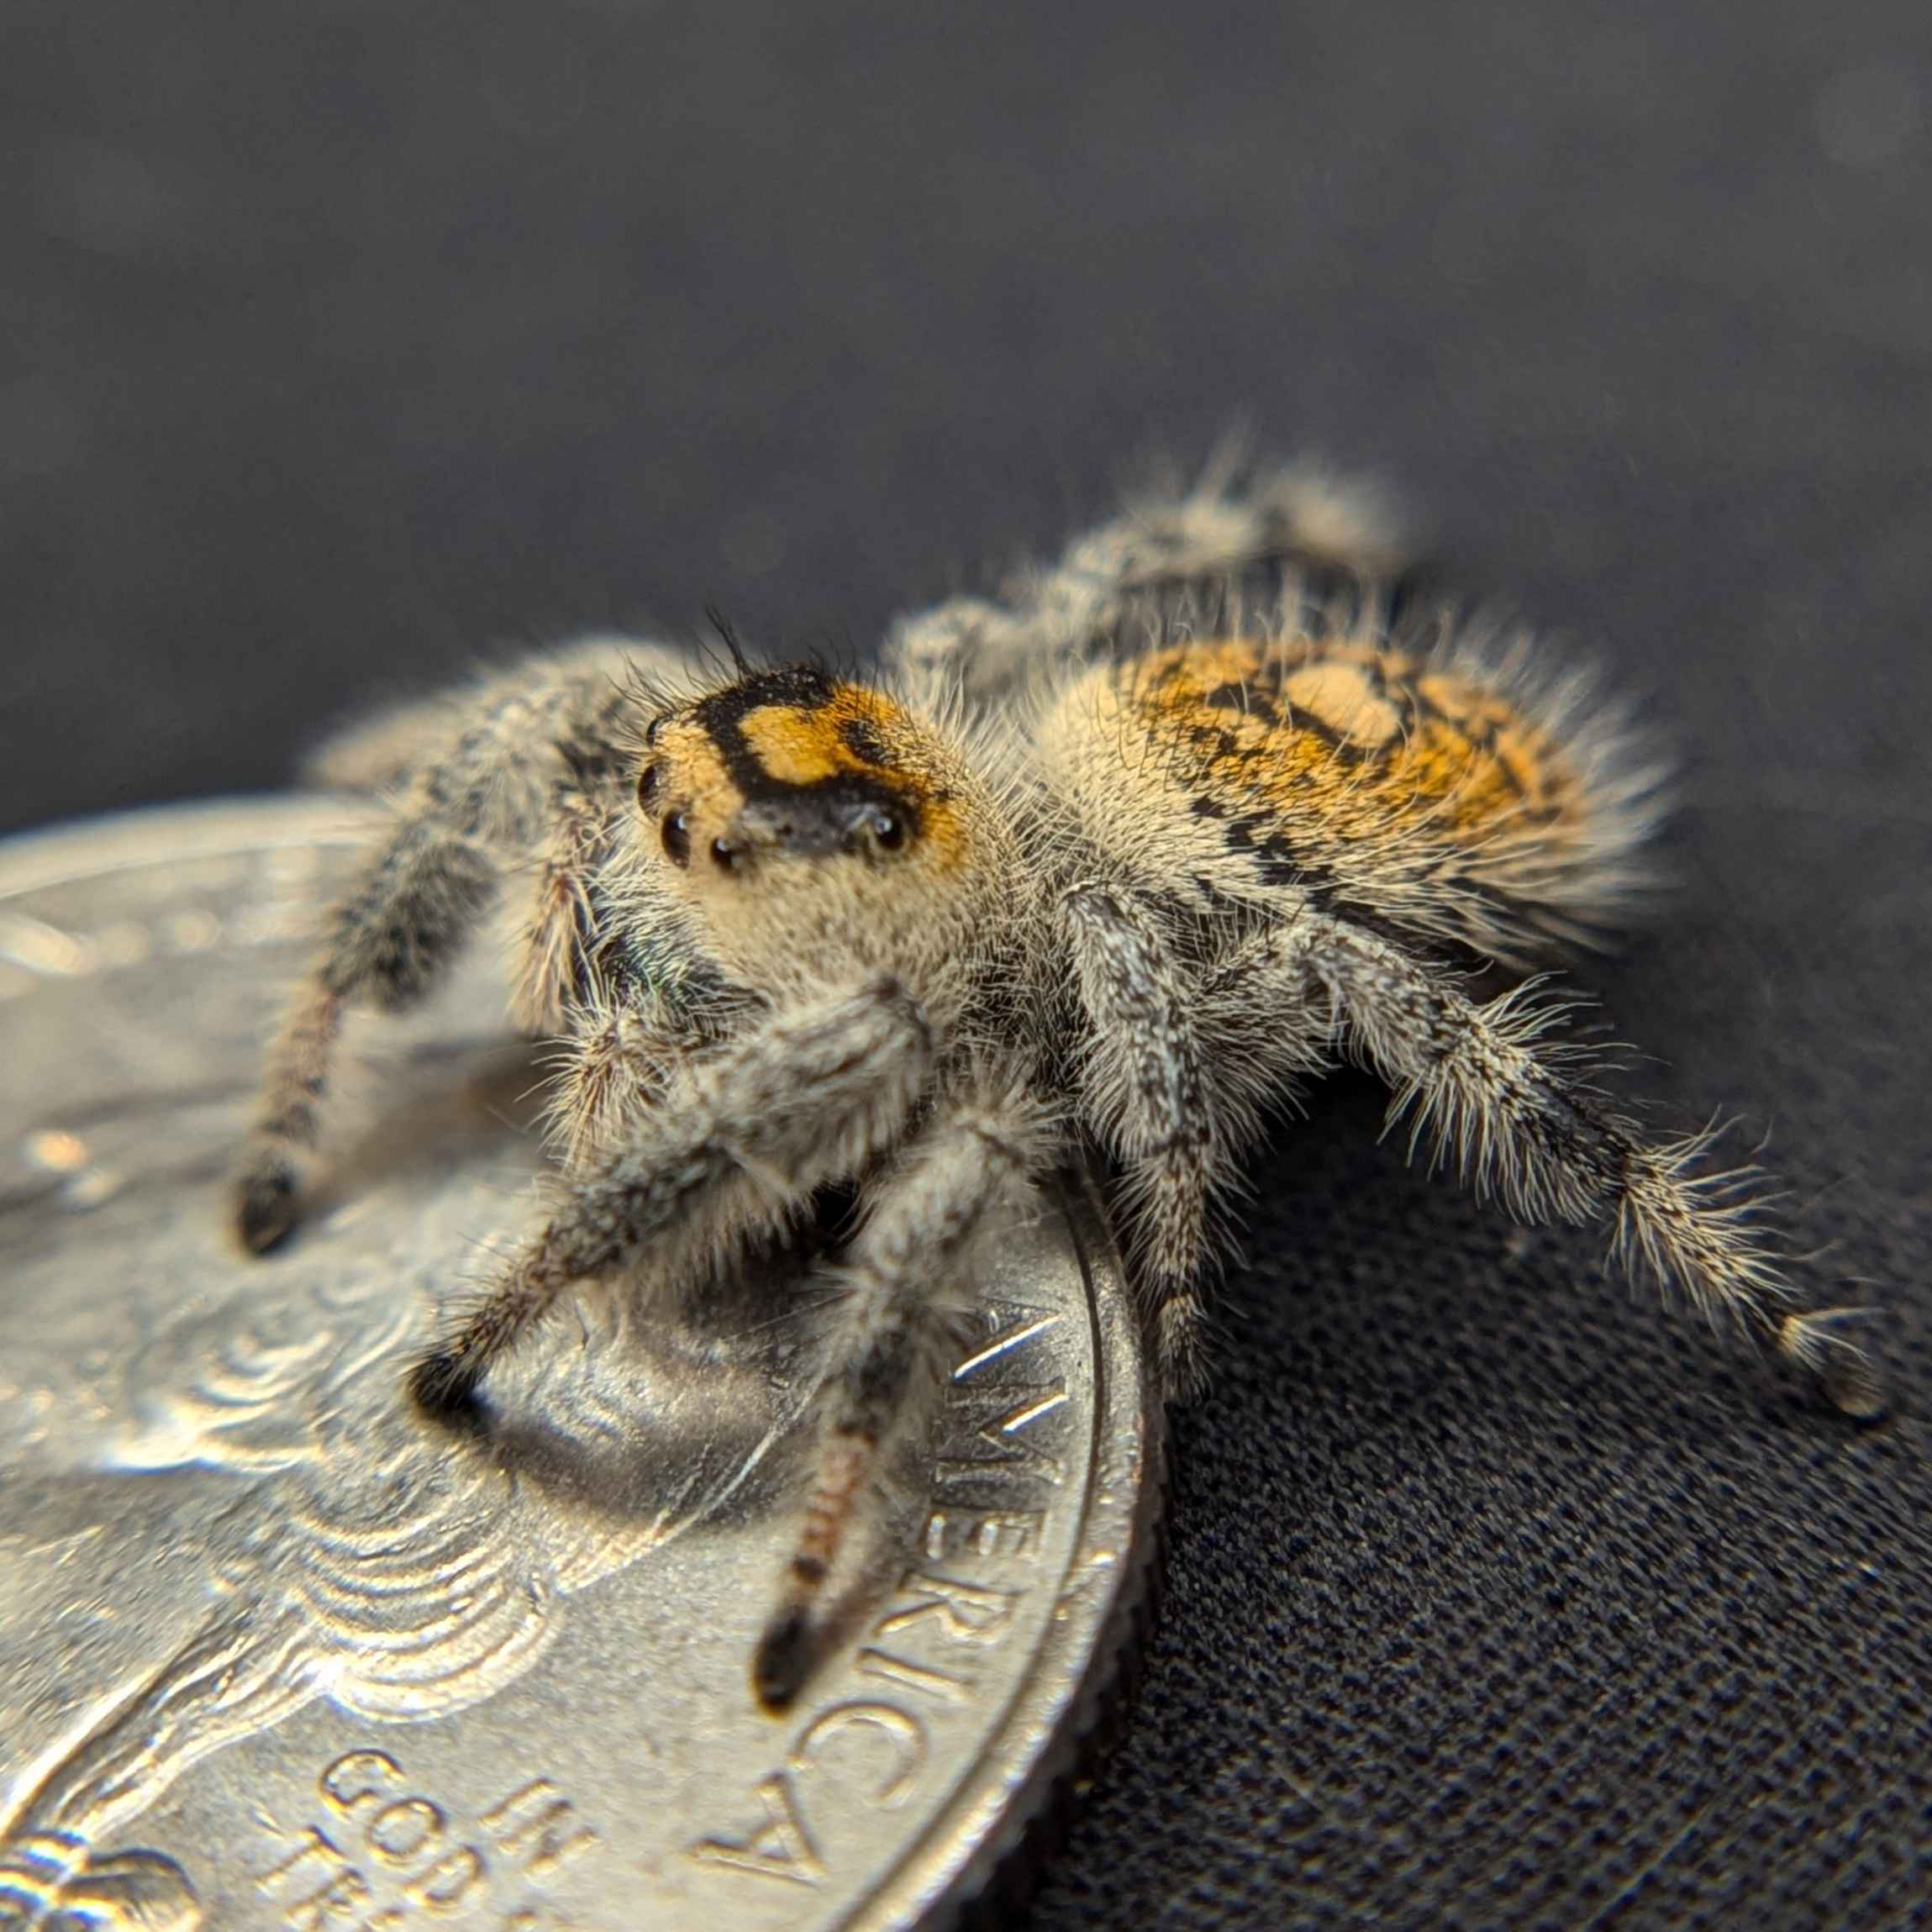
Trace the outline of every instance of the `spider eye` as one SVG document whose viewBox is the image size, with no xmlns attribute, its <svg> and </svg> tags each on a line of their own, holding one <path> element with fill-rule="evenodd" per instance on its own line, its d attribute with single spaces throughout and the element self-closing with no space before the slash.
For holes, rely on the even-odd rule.
<svg viewBox="0 0 1932 1932">
<path fill-rule="evenodd" d="M 735 865 L 739 850 L 722 837 L 713 840 L 710 848 L 710 855 L 714 863 L 722 869 L 729 871 Z"/>
<path fill-rule="evenodd" d="M 687 814 L 682 811 L 672 814 L 664 821 L 661 835 L 663 850 L 672 863 L 681 867 L 688 866 L 690 854 L 690 834 Z"/>
<path fill-rule="evenodd" d="M 636 792 L 640 805 L 646 809 L 650 808 L 656 797 L 660 787 L 660 775 L 658 767 L 655 762 L 645 764 L 637 778 Z"/>
<path fill-rule="evenodd" d="M 872 821 L 872 833 L 876 843 L 882 850 L 892 850 L 900 848 L 905 842 L 905 829 L 903 820 L 889 812 L 881 811 L 875 815 Z"/>
</svg>

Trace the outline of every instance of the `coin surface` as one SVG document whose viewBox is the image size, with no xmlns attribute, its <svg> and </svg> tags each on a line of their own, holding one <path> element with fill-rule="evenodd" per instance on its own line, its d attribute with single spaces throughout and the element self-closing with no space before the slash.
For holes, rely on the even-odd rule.
<svg viewBox="0 0 1932 1932">
<path fill-rule="evenodd" d="M 524 1222 L 541 1155 L 526 1095 L 542 1068 L 503 1036 L 502 992 L 485 957 L 426 1013 L 355 1037 L 379 1055 L 331 1196 L 283 1256 L 245 1259 L 228 1236 L 224 1182 L 282 992 L 303 959 L 319 900 L 347 877 L 368 815 L 329 801 L 296 799 L 153 811 L 0 847 L 0 1927 L 166 1929 L 483 1927 L 492 1932 L 630 1932 L 638 1926 L 879 1926 L 946 1915 L 976 1890 L 1062 1779 L 1116 1663 L 1144 1582 L 1160 1446 L 1113 1250 L 1077 1187 L 1003 1236 L 977 1326 L 952 1365 L 943 1425 L 897 1477 L 894 1529 L 851 1600 L 848 1638 L 782 1722 L 755 1708 L 746 1671 L 794 1526 L 811 1317 L 805 1298 L 673 1328 L 635 1319 L 619 1290 L 589 1292 L 492 1382 L 492 1428 L 467 1439 L 419 1419 L 402 1399 L 400 1364 Z"/>
</svg>

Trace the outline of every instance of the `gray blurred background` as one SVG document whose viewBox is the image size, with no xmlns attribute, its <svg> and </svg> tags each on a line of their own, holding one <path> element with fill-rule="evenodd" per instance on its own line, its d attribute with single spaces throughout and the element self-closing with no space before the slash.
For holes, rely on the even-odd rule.
<svg viewBox="0 0 1932 1932">
<path fill-rule="evenodd" d="M 610 1 L 8 1 L 0 18 L 0 103 L 15 155 L 0 184 L 0 824 L 282 783 L 333 713 L 437 682 L 489 650 L 611 623 L 694 629 L 708 598 L 769 645 L 870 644 L 892 611 L 954 591 L 1098 513 L 1148 456 L 1200 457 L 1229 424 L 1391 478 L 1435 529 L 1454 575 L 1594 651 L 1677 732 L 1687 775 L 1675 852 L 1689 889 L 1662 930 L 1587 974 L 1673 1122 L 1739 1106 L 1793 1182 L 1797 1240 L 1898 1311 L 1882 1346 L 1906 1398 L 1889 1429 L 1855 1436 L 1697 1331 L 1596 1284 L 1590 1236 L 1529 1242 L 1376 1145 L 1377 1097 L 1341 1080 L 1259 1166 L 1250 1265 L 1229 1282 L 1224 1373 L 1180 1430 L 1172 1598 L 1129 1737 L 1046 1871 L 1038 1925 L 1912 1924 L 1932 1888 L 1932 1561 L 1919 1398 L 1928 1358 L 1925 1053 L 1932 698 L 1932 15 L 1924 6 L 1714 0 L 1279 6 L 657 6 Z"/>
</svg>

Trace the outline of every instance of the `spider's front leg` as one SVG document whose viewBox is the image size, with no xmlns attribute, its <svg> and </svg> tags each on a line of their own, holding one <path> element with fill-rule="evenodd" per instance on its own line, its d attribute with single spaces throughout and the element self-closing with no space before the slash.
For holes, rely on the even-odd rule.
<svg viewBox="0 0 1932 1932">
<path fill-rule="evenodd" d="M 779 1229 L 821 1184 L 856 1175 L 900 1137 L 931 1073 L 932 1040 L 922 1011 L 895 978 L 879 975 L 853 989 L 784 1008 L 698 1067 L 656 1111 L 640 1118 L 634 1138 L 566 1179 L 548 1222 L 455 1331 L 415 1365 L 409 1386 L 424 1407 L 448 1413 L 466 1403 L 493 1363 L 575 1282 L 608 1273 L 650 1248 L 659 1275 L 674 1279 L 703 1264 L 715 1265 L 753 1237 Z"/>
<path fill-rule="evenodd" d="M 815 1406 L 815 1477 L 779 1605 L 766 1627 L 753 1666 L 754 1691 L 767 1709 L 781 1713 L 796 1698 L 824 1647 L 813 1612 L 852 1520 L 877 1492 L 877 1473 L 892 1443 L 927 1424 L 942 1382 L 938 1350 L 970 1297 L 972 1246 L 1000 1218 L 992 1211 L 1019 1198 L 1055 1145 L 1050 1118 L 1017 1072 L 945 1102 L 899 1165 L 871 1192 L 864 1224 L 834 1278 L 843 1296 L 827 1340 L 824 1376 Z"/>
<path fill-rule="evenodd" d="M 1442 972 L 1345 919 L 1308 911 L 1257 934 L 1223 962 L 1210 998 L 1245 992 L 1256 1005 L 1329 1011 L 1365 1061 L 1395 1089 L 1394 1115 L 1408 1110 L 1480 1191 L 1494 1187 L 1522 1220 L 1614 1219 L 1622 1258 L 1819 1375 L 1833 1401 L 1847 1413 L 1866 1419 L 1883 1412 L 1883 1392 L 1863 1354 L 1843 1331 L 1864 1309 L 1802 1310 L 1774 1256 L 1751 1229 L 1750 1175 L 1700 1174 L 1708 1136 L 1648 1145 L 1568 1068 L 1575 1055 L 1546 1039 L 1559 1009 L 1526 1003 L 1518 992 L 1478 1007 Z"/>
</svg>

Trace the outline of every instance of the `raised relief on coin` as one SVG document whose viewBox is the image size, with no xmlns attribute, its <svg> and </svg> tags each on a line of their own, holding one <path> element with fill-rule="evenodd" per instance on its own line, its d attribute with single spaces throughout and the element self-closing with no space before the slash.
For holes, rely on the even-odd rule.
<svg viewBox="0 0 1932 1932">
<path fill-rule="evenodd" d="M 723 1905 L 748 1927 L 898 1920 L 954 1887 L 1058 1740 L 1052 1721 L 1098 1640 L 1080 1579 L 1114 1565 L 1139 1508 L 1137 1481 L 1096 1493 L 1094 1471 L 1138 1456 L 1145 1419 L 1129 1336 L 1101 1332 L 1064 1222 L 1046 1207 L 1014 1229 L 982 1316 L 961 1335 L 940 1429 L 895 1468 L 896 1521 L 850 1599 L 841 1652 L 782 1725 L 750 1707 L 742 1661 L 766 1607 L 761 1585 L 796 1529 L 813 1310 L 761 1304 L 703 1321 L 639 1315 L 613 1285 L 505 1371 L 487 1432 L 453 1437 L 404 1399 L 399 1370 L 522 1216 L 540 1156 L 519 1102 L 534 1077 L 528 1055 L 492 1041 L 489 977 L 411 1027 L 339 1191 L 297 1250 L 270 1267 L 238 1259 L 220 1223 L 219 1192 L 265 1015 L 299 955 L 295 916 L 346 856 L 322 808 L 294 805 L 104 829 L 0 859 L 0 919 L 14 940 L 0 987 L 0 1925 L 6 1932 L 461 1924 L 561 1932 L 714 1920 Z"/>
<path fill-rule="evenodd" d="M 1038 1545 L 1054 1490 L 1064 1484 L 1067 1431 L 1052 1420 L 1068 1401 L 1064 1377 L 1027 1380 L 1026 1345 L 1045 1338 L 1066 1315 L 1035 1306 L 1010 1306 L 988 1310 L 988 1335 L 973 1342 L 950 1371 L 947 1440 L 920 1539 L 920 1556 L 868 1624 L 854 1663 L 860 1693 L 814 1709 L 737 1806 L 744 1816 L 734 1829 L 709 1831 L 692 1841 L 687 1855 L 698 1866 L 782 1883 L 817 1887 L 830 1875 L 810 1819 L 820 1806 L 898 1808 L 912 1795 L 934 1754 L 932 1714 L 972 1703 L 998 1650 L 1013 1637 L 1025 1598 L 1042 1587 Z"/>
<path fill-rule="evenodd" d="M 617 1335 L 581 1396 L 564 1406 L 533 1394 L 529 1442 L 513 1425 L 487 1454 L 435 1443 L 397 1397 L 391 1360 L 419 1336 L 429 1304 L 420 1292 L 385 1292 L 383 1271 L 365 1267 L 318 1292 L 313 1276 L 297 1294 L 250 1290 L 164 1320 L 89 1391 L 92 1428 L 66 1429 L 62 1455 L 93 1464 L 95 1486 L 133 1489 L 176 1474 L 224 1479 L 229 1496 L 188 1525 L 161 1519 L 139 1555 L 78 1530 L 79 1571 L 131 1591 L 130 1561 L 194 1567 L 203 1580 L 201 1609 L 151 1645 L 139 1626 L 112 1629 L 105 1657 L 122 1667 L 80 1696 L 67 1675 L 44 1677 L 41 1697 L 72 1714 L 9 1806 L 0 1893 L 33 1924 L 86 1911 L 77 1924 L 196 1925 L 192 1888 L 175 1868 L 149 1853 L 96 1856 L 197 1760 L 282 1720 L 318 1696 L 370 1721 L 423 1720 L 487 1699 L 544 1654 L 568 1597 L 653 1550 L 730 1498 L 788 1417 L 764 1366 L 708 1363 L 703 1403 Z M 596 1429 L 630 1413 L 654 1418 L 652 1455 L 619 1462 L 596 1454 Z M 22 1549 L 23 1564 L 58 1587 L 63 1571 L 45 1550 Z M 71 1600 L 55 1605 L 55 1629 L 91 1609 Z M 432 1227 L 445 1204 L 424 1202 Z"/>
<path fill-rule="evenodd" d="M 414 1920 L 495 1914 L 498 1924 L 566 1932 L 569 1922 L 544 1908 L 514 1903 L 527 1881 L 544 1882 L 559 1868 L 600 1848 L 603 1842 L 569 1799 L 546 1777 L 532 1778 L 473 1815 L 457 1815 L 424 1793 L 396 1754 L 363 1747 L 344 1753 L 327 1764 L 318 1779 L 310 1822 L 289 1833 L 287 1853 L 251 1875 L 256 1893 L 285 1923 L 326 1924 L 332 1919 L 401 1927 Z"/>
</svg>

